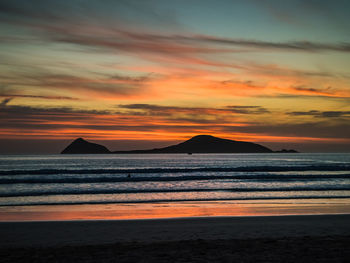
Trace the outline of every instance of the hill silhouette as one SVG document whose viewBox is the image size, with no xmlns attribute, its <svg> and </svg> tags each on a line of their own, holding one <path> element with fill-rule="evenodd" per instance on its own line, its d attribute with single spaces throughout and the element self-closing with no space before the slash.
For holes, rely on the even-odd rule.
<svg viewBox="0 0 350 263">
<path fill-rule="evenodd" d="M 79 138 L 75 140 L 62 151 L 61 154 L 102 154 L 111 153 L 106 147 L 98 144 L 92 143 L 89 142 L 81 138 Z"/>
<path fill-rule="evenodd" d="M 199 135 L 193 137 L 187 141 L 174 145 L 162 148 L 158 148 L 149 150 L 121 151 L 117 151 L 113 153 L 126 153 L 124 152 L 133 153 L 263 153 L 274 152 L 268 148 L 261 145 L 249 142 L 237 141 L 225 139 L 220 138 L 208 135 Z"/>
<path fill-rule="evenodd" d="M 105 147 L 101 145 L 93 143 L 88 142 L 81 138 L 74 141 L 66 148 L 60 153 L 65 154 L 81 154 L 118 153 L 188 153 L 270 153 L 274 152 L 270 149 L 261 145 L 249 142 L 229 140 L 216 137 L 209 135 L 199 135 L 193 137 L 187 141 L 174 145 L 162 148 L 158 148 L 146 150 L 118 151 L 111 152 Z"/>
</svg>

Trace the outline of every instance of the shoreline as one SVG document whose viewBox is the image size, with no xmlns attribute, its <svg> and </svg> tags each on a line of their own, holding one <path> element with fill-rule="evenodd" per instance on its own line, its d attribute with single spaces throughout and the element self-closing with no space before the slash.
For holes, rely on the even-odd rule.
<svg viewBox="0 0 350 263">
<path fill-rule="evenodd" d="M 350 214 L 350 200 L 341 198 L 339 199 L 331 198 L 333 199 L 324 199 L 264 200 L 245 200 L 239 201 L 235 200 L 215 201 L 193 201 L 171 202 L 139 203 L 128 203 L 110 204 L 56 205 L 16 206 L 0 206 L 0 222 L 31 221 L 54 221 L 97 220 L 120 220 L 182 218 L 205 217 L 229 217 L 252 216 L 272 216 L 295 215 L 316 215 L 339 214 Z"/>
<path fill-rule="evenodd" d="M 77 222 L 75 223 L 82 222 L 123 222 L 128 221 L 132 222 L 157 221 L 170 220 L 168 221 L 176 220 L 207 219 L 225 219 L 238 218 L 236 219 L 243 218 L 255 218 L 290 217 L 294 217 L 323 216 L 350 216 L 350 213 L 339 213 L 323 214 L 295 214 L 273 215 L 249 215 L 243 216 L 245 215 L 235 216 L 201 216 L 181 217 L 147 218 L 122 219 L 93 219 L 59 220 L 27 220 L 19 221 L 21 220 L 15 221 L 0 221 L 0 226 L 1 224 L 16 223 L 51 223 L 72 222 Z"/>
</svg>

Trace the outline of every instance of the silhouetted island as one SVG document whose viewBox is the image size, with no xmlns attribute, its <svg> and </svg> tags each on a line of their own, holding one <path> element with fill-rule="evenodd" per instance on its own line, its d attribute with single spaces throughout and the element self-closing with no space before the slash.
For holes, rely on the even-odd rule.
<svg viewBox="0 0 350 263">
<path fill-rule="evenodd" d="M 116 153 L 120 154 L 133 153 L 186 153 L 190 154 L 195 153 L 273 153 L 274 151 L 261 145 L 249 142 L 229 140 L 207 135 L 198 135 L 184 142 L 174 145 L 162 148 L 157 148 L 146 150 L 117 151 L 112 152 L 102 145 L 91 143 L 81 138 L 75 140 L 60 153 L 62 154 L 101 154 Z M 297 152 L 293 150 L 282 150 L 281 152 Z"/>
<path fill-rule="evenodd" d="M 106 147 L 98 144 L 92 143 L 89 142 L 81 138 L 79 138 L 75 140 L 60 153 L 63 154 L 104 154 L 111 153 Z"/>
</svg>

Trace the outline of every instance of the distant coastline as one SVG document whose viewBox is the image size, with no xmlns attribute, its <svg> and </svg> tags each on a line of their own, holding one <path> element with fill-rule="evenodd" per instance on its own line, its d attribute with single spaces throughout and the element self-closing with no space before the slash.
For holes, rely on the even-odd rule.
<svg viewBox="0 0 350 263">
<path fill-rule="evenodd" d="M 117 151 L 111 151 L 103 145 L 89 142 L 81 138 L 76 139 L 63 150 L 60 154 L 133 154 L 141 154 L 164 153 L 184 153 L 188 154 L 199 153 L 297 153 L 297 151 L 292 149 L 283 149 L 279 151 L 274 151 L 262 145 L 250 142 L 230 140 L 216 137 L 209 135 L 197 135 L 188 140 L 178 144 L 165 147 L 143 150 Z"/>
</svg>

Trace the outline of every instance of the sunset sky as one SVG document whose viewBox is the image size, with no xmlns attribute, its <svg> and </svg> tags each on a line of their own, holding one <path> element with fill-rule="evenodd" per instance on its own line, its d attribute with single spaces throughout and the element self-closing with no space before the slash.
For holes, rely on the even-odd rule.
<svg viewBox="0 0 350 263">
<path fill-rule="evenodd" d="M 306 152 L 350 152 L 350 1 L 297 0 L 293 1 L 255 0 L 82 0 L 60 1 L 48 0 L 0 0 L 0 153 L 58 153 L 73 139 L 80 137 L 105 145 L 112 150 L 141 149 L 159 147 L 182 141 L 199 134 L 209 134 L 223 138 L 256 142 L 273 149 L 292 148 Z"/>
</svg>

